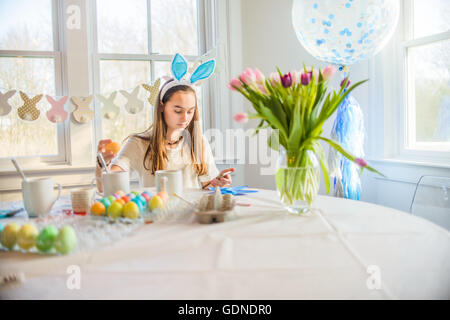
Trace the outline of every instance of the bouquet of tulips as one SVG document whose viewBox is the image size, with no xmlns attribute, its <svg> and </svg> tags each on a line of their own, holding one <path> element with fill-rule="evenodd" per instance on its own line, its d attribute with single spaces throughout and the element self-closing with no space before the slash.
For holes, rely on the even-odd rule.
<svg viewBox="0 0 450 320">
<path fill-rule="evenodd" d="M 328 66 L 323 70 L 303 67 L 300 71 L 294 70 L 284 75 L 279 69 L 267 78 L 257 69 L 248 68 L 237 78 L 232 79 L 228 85 L 229 89 L 239 92 L 252 103 L 255 113 L 249 114 L 244 113 L 236 114 L 234 118 L 240 123 L 250 118 L 260 119 L 256 132 L 264 127 L 270 127 L 278 133 L 278 141 L 286 155 L 286 168 L 304 168 L 312 165 L 318 159 L 322 170 L 327 193 L 330 189 L 328 166 L 324 151 L 319 141 L 324 141 L 350 160 L 358 164 L 361 168 L 377 172 L 374 168 L 370 167 L 364 159 L 356 158 L 334 141 L 322 135 L 324 122 L 331 117 L 348 94 L 367 80 L 361 81 L 351 86 L 348 77 L 342 81 L 338 92 L 334 91 L 327 93 L 328 82 L 336 72 L 335 66 Z M 277 187 L 282 196 L 289 202 L 296 200 L 303 200 L 311 203 L 318 191 L 319 179 L 307 171 L 285 170 L 278 169 L 276 176 Z M 278 146 L 274 146 L 269 138 L 268 145 L 278 151 Z M 311 157 L 311 152 L 315 155 L 316 160 Z M 308 184 L 302 186 L 302 182 Z"/>
</svg>

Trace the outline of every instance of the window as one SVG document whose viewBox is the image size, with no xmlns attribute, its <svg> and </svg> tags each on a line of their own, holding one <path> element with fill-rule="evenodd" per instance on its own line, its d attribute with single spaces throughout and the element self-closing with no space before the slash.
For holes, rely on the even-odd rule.
<svg viewBox="0 0 450 320">
<path fill-rule="evenodd" d="M 450 152 L 450 21 L 448 17 L 450 13 L 450 2 L 446 0 L 415 0 L 413 1 L 405 1 L 404 30 L 405 41 L 402 45 L 402 53 L 405 58 L 405 96 L 404 103 L 406 107 L 404 133 L 404 148 L 406 152 L 413 150 L 420 151 Z"/>
<path fill-rule="evenodd" d="M 177 52 L 181 53 L 192 63 L 199 58 L 204 48 L 202 39 L 201 24 L 198 19 L 201 8 L 201 1 L 193 0 L 96 0 L 92 8 L 95 13 L 94 47 L 95 53 L 94 64 L 94 91 L 107 97 L 115 91 L 124 89 L 130 91 L 143 83 L 152 83 L 158 78 L 169 74 L 169 68 L 172 57 Z M 144 104 L 143 110 L 136 114 L 132 114 L 122 107 L 127 101 L 121 94 L 117 94 L 114 103 L 121 107 L 120 115 L 112 120 L 99 116 L 95 123 L 102 131 L 97 132 L 98 138 L 110 138 L 116 141 L 121 141 L 132 133 L 141 132 L 149 127 L 153 119 L 153 107 L 147 102 L 148 94 L 141 86 L 138 97 Z M 199 111 L 202 111 L 202 90 L 198 89 L 197 94 L 199 101 Z M 101 105 L 100 101 L 96 100 L 96 109 L 100 111 Z"/>
<path fill-rule="evenodd" d="M 51 107 L 44 96 L 36 106 L 40 111 L 40 117 L 34 122 L 22 121 L 18 116 L 18 109 L 23 103 L 18 90 L 24 91 L 29 97 L 43 93 L 53 96 L 62 96 L 62 83 L 61 60 L 59 44 L 58 19 L 58 2 L 50 0 L 18 0 L 14 1 L 0 1 L 0 12 L 2 12 L 0 24 L 0 89 L 2 93 L 13 89 L 17 91 L 8 102 L 12 107 L 11 113 L 0 117 L 0 158 L 19 157 L 25 157 L 30 159 L 24 161 L 34 161 L 39 157 L 43 162 L 65 161 L 65 149 L 64 138 L 66 123 L 56 124 L 49 121 L 45 114 Z"/>
</svg>

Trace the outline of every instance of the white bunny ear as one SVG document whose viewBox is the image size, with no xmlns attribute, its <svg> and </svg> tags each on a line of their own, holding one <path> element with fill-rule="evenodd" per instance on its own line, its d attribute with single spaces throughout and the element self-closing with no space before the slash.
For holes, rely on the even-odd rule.
<svg viewBox="0 0 450 320">
<path fill-rule="evenodd" d="M 181 80 L 188 70 L 188 65 L 187 61 L 183 56 L 178 53 L 174 56 L 174 57 L 172 61 L 171 70 L 173 74 L 175 79 L 180 80 Z"/>
<path fill-rule="evenodd" d="M 198 67 L 196 69 L 191 76 L 190 81 L 192 83 L 193 83 L 200 80 L 209 78 L 212 74 L 214 72 L 215 66 L 215 59 L 213 59 L 203 63 Z"/>
</svg>

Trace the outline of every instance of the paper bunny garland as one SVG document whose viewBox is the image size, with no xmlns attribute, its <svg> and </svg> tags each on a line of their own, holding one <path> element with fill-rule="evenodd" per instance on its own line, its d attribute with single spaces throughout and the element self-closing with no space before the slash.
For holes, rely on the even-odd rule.
<svg viewBox="0 0 450 320">
<path fill-rule="evenodd" d="M 16 90 L 11 90 L 3 94 L 0 91 L 0 116 L 5 116 L 9 114 L 11 112 L 12 108 L 10 104 L 8 103 L 8 99 L 10 99 L 15 94 Z"/>
<path fill-rule="evenodd" d="M 21 97 L 24 102 L 22 106 L 18 108 L 18 114 L 21 119 L 27 121 L 34 121 L 38 119 L 40 114 L 40 110 L 36 107 L 36 105 L 41 99 L 43 95 L 43 94 L 36 95 L 36 96 L 30 99 L 26 94 L 21 91 L 19 91 Z"/>
<path fill-rule="evenodd" d="M 146 84 L 142 84 L 142 85 L 146 90 L 150 92 L 150 96 L 148 99 L 149 103 L 153 106 L 155 106 L 157 101 L 161 79 L 159 78 L 158 78 L 153 85 L 150 86 Z"/>
<path fill-rule="evenodd" d="M 55 123 L 59 123 L 63 122 L 67 119 L 68 115 L 68 112 L 64 110 L 64 106 L 68 99 L 68 96 L 63 96 L 60 100 L 56 101 L 50 96 L 46 94 L 46 98 L 48 102 L 52 105 L 51 109 L 46 113 L 47 117 L 51 122 Z"/>
<path fill-rule="evenodd" d="M 144 102 L 138 99 L 137 94 L 138 96 L 139 90 L 139 86 L 133 90 L 131 94 L 129 93 L 125 90 L 120 90 L 120 93 L 127 99 L 127 103 L 125 104 L 125 108 L 130 114 L 134 114 L 138 113 L 142 110 L 144 106 Z"/>
<path fill-rule="evenodd" d="M 200 84 L 201 80 L 205 80 L 211 76 L 214 71 L 216 63 L 214 58 L 212 59 L 200 64 L 192 73 L 189 78 L 186 76 L 189 69 L 187 60 L 180 54 L 176 53 L 172 61 L 171 68 L 172 75 L 173 73 L 174 80 L 166 84 L 161 91 L 160 98 L 162 100 L 166 92 L 171 88 L 180 85 L 186 85 L 190 86 Z"/>
<path fill-rule="evenodd" d="M 75 120 L 80 123 L 85 123 L 93 119 L 94 115 L 94 112 L 89 106 L 93 99 L 93 95 L 91 95 L 87 97 L 72 97 L 72 102 L 76 105 L 76 109 L 72 114 Z"/>
</svg>

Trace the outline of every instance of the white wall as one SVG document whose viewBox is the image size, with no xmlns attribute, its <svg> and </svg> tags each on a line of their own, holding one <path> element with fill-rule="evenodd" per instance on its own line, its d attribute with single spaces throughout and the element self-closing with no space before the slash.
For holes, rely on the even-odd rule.
<svg viewBox="0 0 450 320">
<path fill-rule="evenodd" d="M 415 185 L 421 175 L 427 174 L 445 176 L 450 176 L 450 168 L 443 165 L 430 165 L 413 162 L 386 160 L 385 142 L 393 139 L 392 131 L 384 125 L 385 118 L 380 120 L 380 116 L 389 116 L 389 112 L 385 112 L 385 108 L 393 107 L 384 104 L 380 82 L 372 78 L 378 73 L 373 71 L 373 61 L 365 61 L 350 66 L 350 78 L 356 81 L 372 77 L 369 82 L 355 90 L 354 95 L 359 102 L 365 116 L 366 135 L 365 152 L 372 165 L 384 173 L 388 178 L 377 177 L 365 171 L 362 181 L 362 200 L 395 208 L 401 210 L 408 211 Z M 291 15 L 292 0 L 241 0 L 242 32 L 242 67 L 257 67 L 266 74 L 274 71 L 277 65 L 284 72 L 301 67 L 303 61 L 306 65 L 325 66 L 318 61 L 306 52 L 297 39 L 292 26 Z M 255 187 L 275 189 L 274 176 L 261 176 L 259 173 L 260 165 L 246 165 L 245 183 Z M 332 122 L 330 120 L 324 127 L 324 133 L 330 132 Z M 379 54 L 376 58 L 391 54 L 388 48 Z M 247 128 L 256 127 L 255 122 L 249 122 Z M 250 105 L 246 103 L 245 108 L 251 109 Z M 335 81 L 341 80 L 337 76 Z"/>
</svg>

